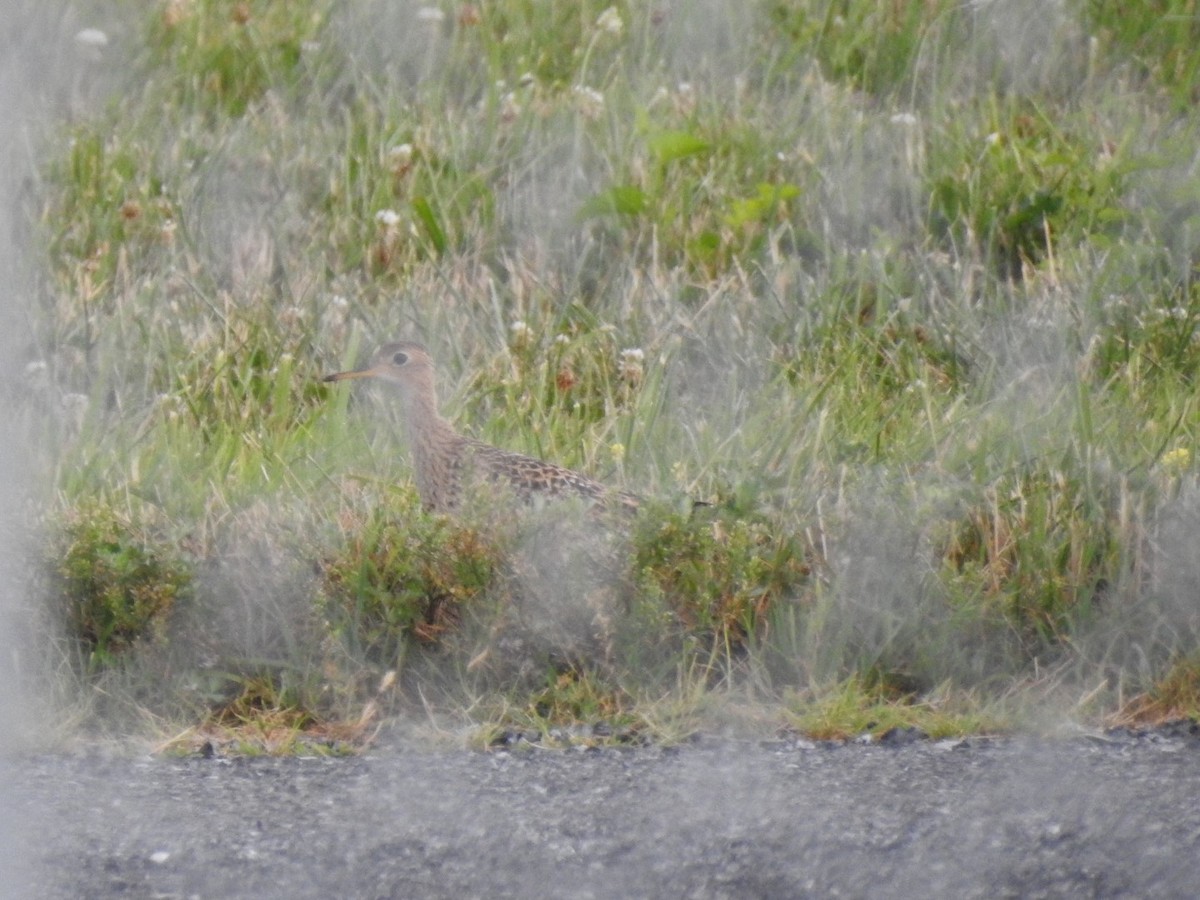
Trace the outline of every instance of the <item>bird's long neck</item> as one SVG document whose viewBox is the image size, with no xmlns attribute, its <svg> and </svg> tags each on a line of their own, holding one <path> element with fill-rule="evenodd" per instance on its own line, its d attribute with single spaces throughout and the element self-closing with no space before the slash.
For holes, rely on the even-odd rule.
<svg viewBox="0 0 1200 900">
<path fill-rule="evenodd" d="M 440 415 L 435 391 L 431 383 L 423 382 L 401 392 L 406 431 L 410 443 L 417 486 L 423 502 L 427 508 L 441 509 L 453 504 L 455 456 L 458 446 L 463 440 L 455 431 L 452 425 Z"/>
</svg>

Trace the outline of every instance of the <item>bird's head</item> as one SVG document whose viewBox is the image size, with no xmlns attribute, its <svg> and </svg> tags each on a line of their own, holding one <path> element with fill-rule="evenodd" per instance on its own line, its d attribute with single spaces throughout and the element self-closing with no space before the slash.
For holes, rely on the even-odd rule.
<svg viewBox="0 0 1200 900">
<path fill-rule="evenodd" d="M 413 342 L 397 342 L 384 345 L 377 351 L 369 365 L 363 368 L 336 373 L 324 377 L 322 381 L 329 382 L 360 378 L 377 378 L 409 390 L 418 385 L 432 384 L 433 364 L 428 352 L 423 345 Z"/>
</svg>

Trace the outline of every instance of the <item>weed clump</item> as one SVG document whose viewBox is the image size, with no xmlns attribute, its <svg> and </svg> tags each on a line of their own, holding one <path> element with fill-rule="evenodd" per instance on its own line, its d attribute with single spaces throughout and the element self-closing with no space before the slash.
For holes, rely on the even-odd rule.
<svg viewBox="0 0 1200 900">
<path fill-rule="evenodd" d="M 343 524 L 345 540 L 321 562 L 320 601 L 333 636 L 341 641 L 351 656 L 385 668 L 399 665 L 413 645 L 433 646 L 461 619 L 463 607 L 479 599 L 494 581 L 500 558 L 500 546 L 472 527 L 420 513 L 414 504 L 376 507 Z"/>
<path fill-rule="evenodd" d="M 55 534 L 48 543 L 46 563 L 50 571 L 51 592 L 64 614 L 69 636 L 81 646 L 85 671 L 92 673 L 113 664 L 139 644 L 164 641 L 171 612 L 192 594 L 192 567 L 177 548 L 157 538 L 147 525 L 107 504 L 97 503 L 65 510 L 54 525 Z"/>
<path fill-rule="evenodd" d="M 741 656 L 770 620 L 774 607 L 805 594 L 811 574 L 808 549 L 797 535 L 782 531 L 760 517 L 739 517 L 728 509 L 700 507 L 688 513 L 649 514 L 639 521 L 634 553 L 634 567 L 637 574 L 637 603 L 642 608 L 660 607 L 667 610 L 689 642 L 706 653 L 717 651 L 730 656 Z"/>
</svg>

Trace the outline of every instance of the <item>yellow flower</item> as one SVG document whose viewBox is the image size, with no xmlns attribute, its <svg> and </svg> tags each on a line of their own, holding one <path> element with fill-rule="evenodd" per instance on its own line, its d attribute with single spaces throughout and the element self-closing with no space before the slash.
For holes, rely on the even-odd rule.
<svg viewBox="0 0 1200 900">
<path fill-rule="evenodd" d="M 622 463 L 626 453 L 626 448 L 624 444 L 619 442 L 614 442 L 609 447 L 610 453 L 613 459 L 618 465 Z"/>
<path fill-rule="evenodd" d="M 1160 460 L 1160 464 L 1163 469 L 1173 474 L 1178 474 L 1188 468 L 1191 462 L 1191 450 L 1181 447 L 1169 451 L 1163 454 Z"/>
</svg>

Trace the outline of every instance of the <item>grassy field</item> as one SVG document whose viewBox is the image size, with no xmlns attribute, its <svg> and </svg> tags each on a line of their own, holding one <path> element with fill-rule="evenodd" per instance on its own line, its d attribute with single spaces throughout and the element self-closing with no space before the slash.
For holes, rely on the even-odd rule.
<svg viewBox="0 0 1200 900">
<path fill-rule="evenodd" d="M 29 501 L 38 524 L 24 626 L 43 652 L 20 673 L 71 728 L 147 733 L 180 748 L 214 735 L 246 748 L 353 747 L 389 716 L 478 744 L 515 731 L 561 741 L 676 739 L 698 728 L 793 729 L 831 738 L 913 724 L 934 735 L 1200 713 L 1200 390 L 1200 174 L 1197 170 L 1200 19 L 1193 0 L 1032 2 L 826 0 L 433 4 L 175 1 L 104 6 L 91 21 L 109 40 L 80 38 L 79 75 L 47 140 L 26 209 L 37 285 L 20 317 L 24 351 L 8 412 L 38 450 Z M 392 338 L 421 339 L 438 359 L 444 410 L 468 433 L 572 466 L 648 499 L 629 528 L 595 529 L 567 512 L 448 520 L 419 510 L 394 399 L 384 390 L 319 382 Z"/>
</svg>

